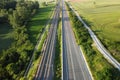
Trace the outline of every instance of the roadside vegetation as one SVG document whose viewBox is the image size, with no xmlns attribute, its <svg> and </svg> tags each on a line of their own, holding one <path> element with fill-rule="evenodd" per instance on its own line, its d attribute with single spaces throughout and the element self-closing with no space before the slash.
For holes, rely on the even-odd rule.
<svg viewBox="0 0 120 80">
<path fill-rule="evenodd" d="M 69 7 L 67 3 L 67 7 L 68 9 L 71 22 L 72 26 L 73 25 L 72 29 L 73 27 L 74 35 L 75 33 L 77 43 L 81 46 L 84 52 L 84 54 L 86 58 L 91 71 L 93 76 L 95 80 L 119 80 L 120 78 L 120 74 L 119 70 L 115 68 L 109 63 L 108 62 L 102 55 L 102 54 L 98 52 L 96 48 L 87 30 L 84 26 L 78 19 L 77 17 Z"/>
<path fill-rule="evenodd" d="M 47 31 L 49 28 L 49 24 L 51 20 L 51 15 L 53 11 L 55 6 L 55 2 L 46 3 L 48 4 L 46 5 L 41 5 L 43 6 L 39 8 L 39 3 L 36 1 L 28 1 L 22 0 L 18 1 L 12 0 L 1 0 L 0 3 L 0 43 L 1 41 L 0 48 L 0 79 L 3 80 L 27 80 L 31 80 L 34 78 L 34 74 L 37 69 L 38 64 L 41 57 L 39 57 L 42 49 L 42 47 L 47 35 Z M 34 53 L 34 61 L 32 67 L 33 67 L 30 72 L 29 75 L 30 76 L 29 79 L 23 77 L 25 71 L 27 67 L 31 57 L 33 53 L 34 48 L 37 43 L 38 41 L 38 45 L 37 49 Z M 46 28 L 47 25 L 47 29 L 44 28 Z M 42 40 L 38 40 L 40 39 Z M 45 32 L 44 30 L 45 29 Z"/>
<path fill-rule="evenodd" d="M 61 80 L 61 49 L 62 45 L 61 40 L 61 32 L 62 34 L 61 29 L 62 31 L 61 27 L 62 25 L 61 16 L 58 23 L 57 35 L 56 40 L 55 54 L 54 65 L 54 80 Z"/>
<path fill-rule="evenodd" d="M 37 71 L 39 64 L 40 61 L 42 56 L 41 57 L 42 48 L 44 44 L 44 42 L 47 36 L 50 25 L 52 18 L 55 6 L 56 5 L 55 2 L 48 2 L 47 6 L 45 5 L 41 7 L 38 11 L 34 17 L 33 15 L 33 19 L 32 17 L 28 24 L 29 25 L 28 30 L 30 36 L 31 34 L 30 39 L 34 44 L 35 45 L 37 44 L 36 48 L 33 54 L 33 59 L 31 67 L 29 71 L 28 70 L 28 75 L 23 79 L 33 80 Z"/>
<path fill-rule="evenodd" d="M 111 0 L 84 0 L 82 1 L 78 0 L 77 2 L 73 1 L 69 2 L 73 7 L 80 15 L 92 29 L 104 45 L 110 52 L 112 56 L 114 56 L 120 63 L 120 36 L 119 38 L 120 32 L 120 9 L 119 11 L 120 7 L 120 0 L 113 0 L 115 1 Z"/>
<path fill-rule="evenodd" d="M 30 1 L 26 1 L 22 0 L 21 1 L 9 0 L 1 0 L 0 3 L 0 21 L 1 25 L 5 24 L 4 29 L 6 29 L 6 32 L 3 32 L 7 34 L 7 30 L 8 31 L 8 35 L 11 36 L 13 41 L 11 43 L 8 48 L 3 48 L 6 49 L 2 51 L 0 55 L 0 79 L 3 80 L 19 80 L 21 76 L 23 76 L 25 70 L 28 62 L 29 62 L 31 54 L 33 50 L 33 44 L 29 39 L 29 35 L 27 34 L 28 30 L 27 31 L 26 25 L 31 17 L 29 16 L 33 16 L 39 8 L 39 6 L 38 2 L 34 1 L 35 2 Z M 9 31 L 10 29 L 11 31 L 12 34 L 9 34 Z M 6 44 L 9 44 L 7 41 L 6 42 Z M 5 45 L 0 45 L 0 46 L 4 46 Z M 3 25 L 0 29 L 0 31 L 2 27 L 3 27 Z M 2 37 L 0 37 L 0 38 L 4 38 Z M 7 28 L 8 27 L 10 28 Z"/>
<path fill-rule="evenodd" d="M 47 24 L 48 24 L 50 23 L 46 23 L 50 20 L 50 18 L 55 6 L 55 3 L 48 3 L 48 6 L 44 6 L 38 9 L 37 13 L 35 13 L 37 14 L 32 17 L 34 18 L 30 18 L 32 19 L 28 22 L 27 29 L 28 27 L 28 33 L 30 36 L 30 40 L 35 44 L 36 44 L 38 39 L 39 39 L 39 35 L 41 35 L 44 30 L 44 28 L 45 28 Z"/>
</svg>

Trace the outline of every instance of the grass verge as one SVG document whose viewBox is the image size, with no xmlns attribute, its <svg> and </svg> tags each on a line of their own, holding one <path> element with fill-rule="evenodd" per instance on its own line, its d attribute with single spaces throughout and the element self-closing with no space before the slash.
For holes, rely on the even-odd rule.
<svg viewBox="0 0 120 80">
<path fill-rule="evenodd" d="M 40 8 L 35 16 L 33 16 L 33 18 L 29 21 L 28 25 L 27 29 L 28 27 L 28 32 L 30 36 L 30 40 L 34 43 L 35 46 L 38 39 L 39 39 L 39 35 L 41 35 L 44 30 L 44 29 L 46 25 L 44 25 L 48 23 L 45 23 L 51 19 L 50 17 L 54 9 L 55 5 L 55 3 L 51 3 L 49 4 L 47 5 L 49 6 L 45 6 L 41 8 Z"/>
<path fill-rule="evenodd" d="M 83 51 L 89 66 L 93 76 L 95 80 L 119 80 L 120 78 L 120 71 L 112 66 L 111 64 L 107 62 L 107 61 L 103 56 L 103 55 L 99 53 L 94 44 L 87 30 L 79 20 L 77 17 L 72 11 L 67 4 L 67 9 L 68 7 L 70 17 L 71 23 L 73 26 L 72 26 L 76 39 L 77 43 L 82 46 Z"/>
<path fill-rule="evenodd" d="M 47 32 L 44 32 L 40 42 L 38 46 L 38 50 L 34 52 L 34 55 L 32 56 L 34 56 L 32 65 L 27 76 L 27 79 L 29 80 L 33 80 L 39 65 L 40 60 L 41 60 L 42 55 L 39 54 L 42 52 L 42 47 L 44 44 L 44 42 L 47 36 Z"/>
<path fill-rule="evenodd" d="M 42 10 L 41 8 L 39 12 L 38 10 L 38 13 L 32 18 L 30 24 L 28 25 L 32 24 L 30 28 L 29 27 L 29 32 L 31 35 L 30 40 L 31 38 L 31 40 L 35 45 L 37 42 L 37 47 L 33 54 L 33 58 L 34 56 L 33 60 L 32 65 L 28 73 L 27 78 L 29 80 L 33 80 L 37 70 L 39 63 L 41 59 L 41 55 L 40 54 L 42 50 L 42 46 L 44 45 L 44 42 L 47 36 L 48 31 L 50 24 L 52 18 L 55 5 L 56 4 L 51 3 L 53 4 L 50 3 L 46 8 L 46 5 L 44 9 L 42 6 Z"/>
<path fill-rule="evenodd" d="M 61 18 L 60 16 L 59 23 L 57 31 L 57 35 L 56 42 L 55 53 L 54 66 L 54 73 L 55 71 L 54 76 L 54 80 L 61 80 L 61 45 L 62 47 L 61 42 L 61 27 L 62 25 Z"/>
</svg>

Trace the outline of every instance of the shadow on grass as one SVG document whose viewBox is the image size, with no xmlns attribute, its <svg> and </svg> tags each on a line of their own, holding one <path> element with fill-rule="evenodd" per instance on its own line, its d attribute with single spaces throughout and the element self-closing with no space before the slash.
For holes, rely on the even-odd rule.
<svg viewBox="0 0 120 80">
<path fill-rule="evenodd" d="M 50 9 L 54 7 L 52 6 L 48 6 L 40 8 L 39 9 L 38 11 L 43 13 L 41 14 L 44 14 L 44 12 L 53 11 Z"/>
<path fill-rule="evenodd" d="M 120 4 L 110 4 L 106 5 L 99 5 L 95 7 L 100 8 L 101 8 L 114 6 L 120 6 Z"/>
<path fill-rule="evenodd" d="M 46 21 L 51 19 L 40 19 L 42 20 L 37 20 L 29 21 L 28 26 L 28 27 L 31 26 L 41 26 L 45 25 Z"/>
<path fill-rule="evenodd" d="M 94 23 L 88 20 L 84 18 L 86 17 L 81 16 L 81 17 L 83 20 L 88 26 L 89 27 L 91 27 L 93 24 Z"/>
<path fill-rule="evenodd" d="M 43 32 L 44 28 L 44 27 L 47 23 L 48 20 L 50 20 L 49 15 L 52 11 L 54 9 L 51 9 L 55 6 L 50 4 L 47 6 L 45 6 L 38 9 L 40 10 L 37 10 L 36 14 L 29 20 L 27 25 L 29 37 L 32 43 L 35 44 L 36 44 L 36 43 L 38 39 L 38 34 L 42 35 L 40 34 Z"/>
<path fill-rule="evenodd" d="M 15 35 L 11 32 L 13 32 L 12 28 L 9 24 L 5 23 L 4 24 L 0 24 L 0 52 L 2 52 L 2 50 L 9 48 L 12 43 L 13 42 L 14 42 L 13 36 Z"/>
<path fill-rule="evenodd" d="M 36 43 L 38 39 L 38 34 L 41 34 L 43 32 L 44 28 L 47 23 L 48 20 L 52 20 L 50 19 L 43 19 L 39 20 L 36 20 L 30 21 L 28 27 L 30 27 L 32 28 L 28 28 L 28 33 L 30 36 L 29 35 L 30 40 L 34 43 L 32 44 L 36 44 Z M 50 24 L 49 22 L 48 26 Z"/>
<path fill-rule="evenodd" d="M 101 30 L 94 30 L 92 31 L 96 34 L 97 33 L 101 33 L 103 31 Z"/>
</svg>

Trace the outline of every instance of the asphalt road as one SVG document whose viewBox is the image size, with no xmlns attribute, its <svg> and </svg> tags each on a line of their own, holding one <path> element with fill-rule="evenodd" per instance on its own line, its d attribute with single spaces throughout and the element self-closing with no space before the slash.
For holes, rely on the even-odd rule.
<svg viewBox="0 0 120 80">
<path fill-rule="evenodd" d="M 83 23 L 85 28 L 88 29 L 90 35 L 96 45 L 96 46 L 98 49 L 107 60 L 115 67 L 119 70 L 120 70 L 120 64 L 109 52 L 103 45 L 94 33 L 90 28 L 82 19 L 76 11 L 69 5 L 70 7 L 77 16 L 79 20 Z"/>
<path fill-rule="evenodd" d="M 62 36 L 63 42 L 63 56 L 62 54 L 63 58 L 63 80 L 92 80 L 92 79 L 89 72 L 84 59 L 82 54 L 80 50 L 80 47 L 77 45 L 73 31 L 72 31 L 70 22 L 67 11 L 65 5 L 63 0 L 62 15 L 62 31 L 63 29 L 62 34 L 63 38 Z"/>
<path fill-rule="evenodd" d="M 51 21 L 51 25 L 49 31 L 48 36 L 45 42 L 45 45 L 43 47 L 43 51 L 41 60 L 37 71 L 35 76 L 34 80 L 53 80 L 54 72 L 53 66 L 54 64 L 54 60 L 55 50 L 56 36 L 57 27 L 59 18 L 60 9 L 60 5 L 58 4 L 56 7 L 52 22 Z"/>
</svg>

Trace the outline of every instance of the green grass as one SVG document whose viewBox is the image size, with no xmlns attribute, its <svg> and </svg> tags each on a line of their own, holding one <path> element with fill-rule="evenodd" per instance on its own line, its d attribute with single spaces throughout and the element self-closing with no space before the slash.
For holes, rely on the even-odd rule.
<svg viewBox="0 0 120 80">
<path fill-rule="evenodd" d="M 54 73 L 55 71 L 54 76 L 54 80 L 61 80 L 61 65 L 62 67 L 61 62 L 61 54 L 62 50 L 61 52 L 62 45 L 61 38 L 61 32 L 62 28 L 61 30 L 62 26 L 61 28 L 62 24 L 61 18 L 60 17 L 57 31 L 56 45 L 55 49 L 55 53 L 54 66 Z"/>
<path fill-rule="evenodd" d="M 5 49 L 9 48 L 9 47 L 13 41 L 13 37 L 12 28 L 9 24 L 5 23 L 4 24 L 0 24 L 0 52 Z"/>
<path fill-rule="evenodd" d="M 90 37 L 90 36 L 87 30 L 83 30 L 87 28 L 83 27 L 83 25 L 81 25 L 81 23 L 76 17 L 75 19 L 75 15 L 71 10 L 70 12 L 70 8 L 68 8 L 70 15 L 69 14 L 70 18 L 70 19 L 72 26 L 76 39 L 77 43 L 80 44 L 80 45 L 82 49 L 84 54 L 89 66 L 91 71 L 94 78 L 94 80 L 119 80 L 120 78 L 120 71 L 112 66 L 103 56 L 97 49 L 94 44 L 91 38 Z M 83 40 L 81 43 L 81 39 L 85 39 L 86 36 L 86 38 L 85 43 Z M 79 23 L 77 22 L 79 21 Z M 81 33 L 81 37 L 80 35 Z"/>
<path fill-rule="evenodd" d="M 119 73 L 118 69 L 114 68 L 115 67 L 111 65 L 103 56 L 97 49 L 95 46 L 92 46 L 93 51 L 95 51 L 95 54 L 91 57 L 87 55 L 88 54 L 86 53 L 90 51 L 86 51 L 87 50 L 83 47 L 85 46 L 81 46 L 85 55 L 86 58 L 91 71 L 94 78 L 94 80 L 114 80 L 112 79 L 117 80 L 119 80 L 120 76 L 120 71 Z M 107 77 L 106 75 L 107 73 Z"/>
<path fill-rule="evenodd" d="M 90 22 L 91 26 L 94 31 L 100 31 L 97 33 L 100 37 L 101 35 L 104 39 L 105 38 L 115 41 L 120 41 L 120 37 L 118 37 L 120 34 L 120 10 L 119 11 L 120 7 L 120 0 L 88 0 L 87 1 L 79 2 L 75 3 L 77 2 L 70 2 L 72 5 L 77 11 L 81 15 L 87 20 Z M 97 3 L 95 4 L 93 4 L 94 1 Z"/>
<path fill-rule="evenodd" d="M 45 27 L 45 24 L 46 26 L 47 22 L 50 18 L 51 12 L 52 12 L 54 7 L 55 7 L 55 4 L 51 3 L 53 4 L 49 4 L 48 6 L 45 6 L 39 9 L 37 13 L 31 20 L 32 21 L 29 21 L 28 26 L 28 30 L 30 37 L 30 39 L 35 45 L 37 41 L 39 37 L 38 33 L 39 34 L 41 35 L 42 32 Z"/>
<path fill-rule="evenodd" d="M 32 80 L 33 80 L 34 77 L 38 67 L 40 61 L 42 56 L 40 55 L 42 48 L 44 42 L 47 36 L 48 30 L 48 29 L 50 25 L 49 25 L 51 21 L 53 15 L 52 14 L 55 7 L 55 3 L 52 3 L 51 5 L 51 3 L 47 6 L 43 6 L 45 7 L 40 8 L 36 15 L 33 17 L 29 23 L 30 27 L 28 26 L 30 38 L 33 43 L 34 43 L 35 45 L 38 40 L 40 34 L 41 38 L 41 39 L 38 44 L 38 49 L 34 52 L 36 53 L 33 53 L 35 58 L 36 59 L 34 59 L 32 64 L 33 64 L 28 73 L 27 78 L 27 79 Z M 47 29 L 43 32 L 45 33 L 42 33 L 44 28 L 45 28 Z"/>
<path fill-rule="evenodd" d="M 40 2 L 38 3 L 48 2 L 48 3 L 56 0 L 37 0 Z"/>
<path fill-rule="evenodd" d="M 51 1 L 51 3 L 57 0 L 36 0 L 37 1 L 39 2 L 41 8 L 42 7 L 43 7 L 42 3 L 45 2 L 50 3 Z M 34 1 L 35 1 L 35 0 L 31 0 Z"/>
<path fill-rule="evenodd" d="M 70 3 L 73 7 L 87 23 L 92 29 L 104 45 L 110 52 L 112 56 L 114 56 L 120 63 L 120 36 L 119 38 L 120 32 L 120 9 L 119 11 L 120 7 L 120 0 L 113 0 L 115 1 L 111 0 L 84 0 L 86 1 L 78 2 L 70 2 Z"/>
</svg>

